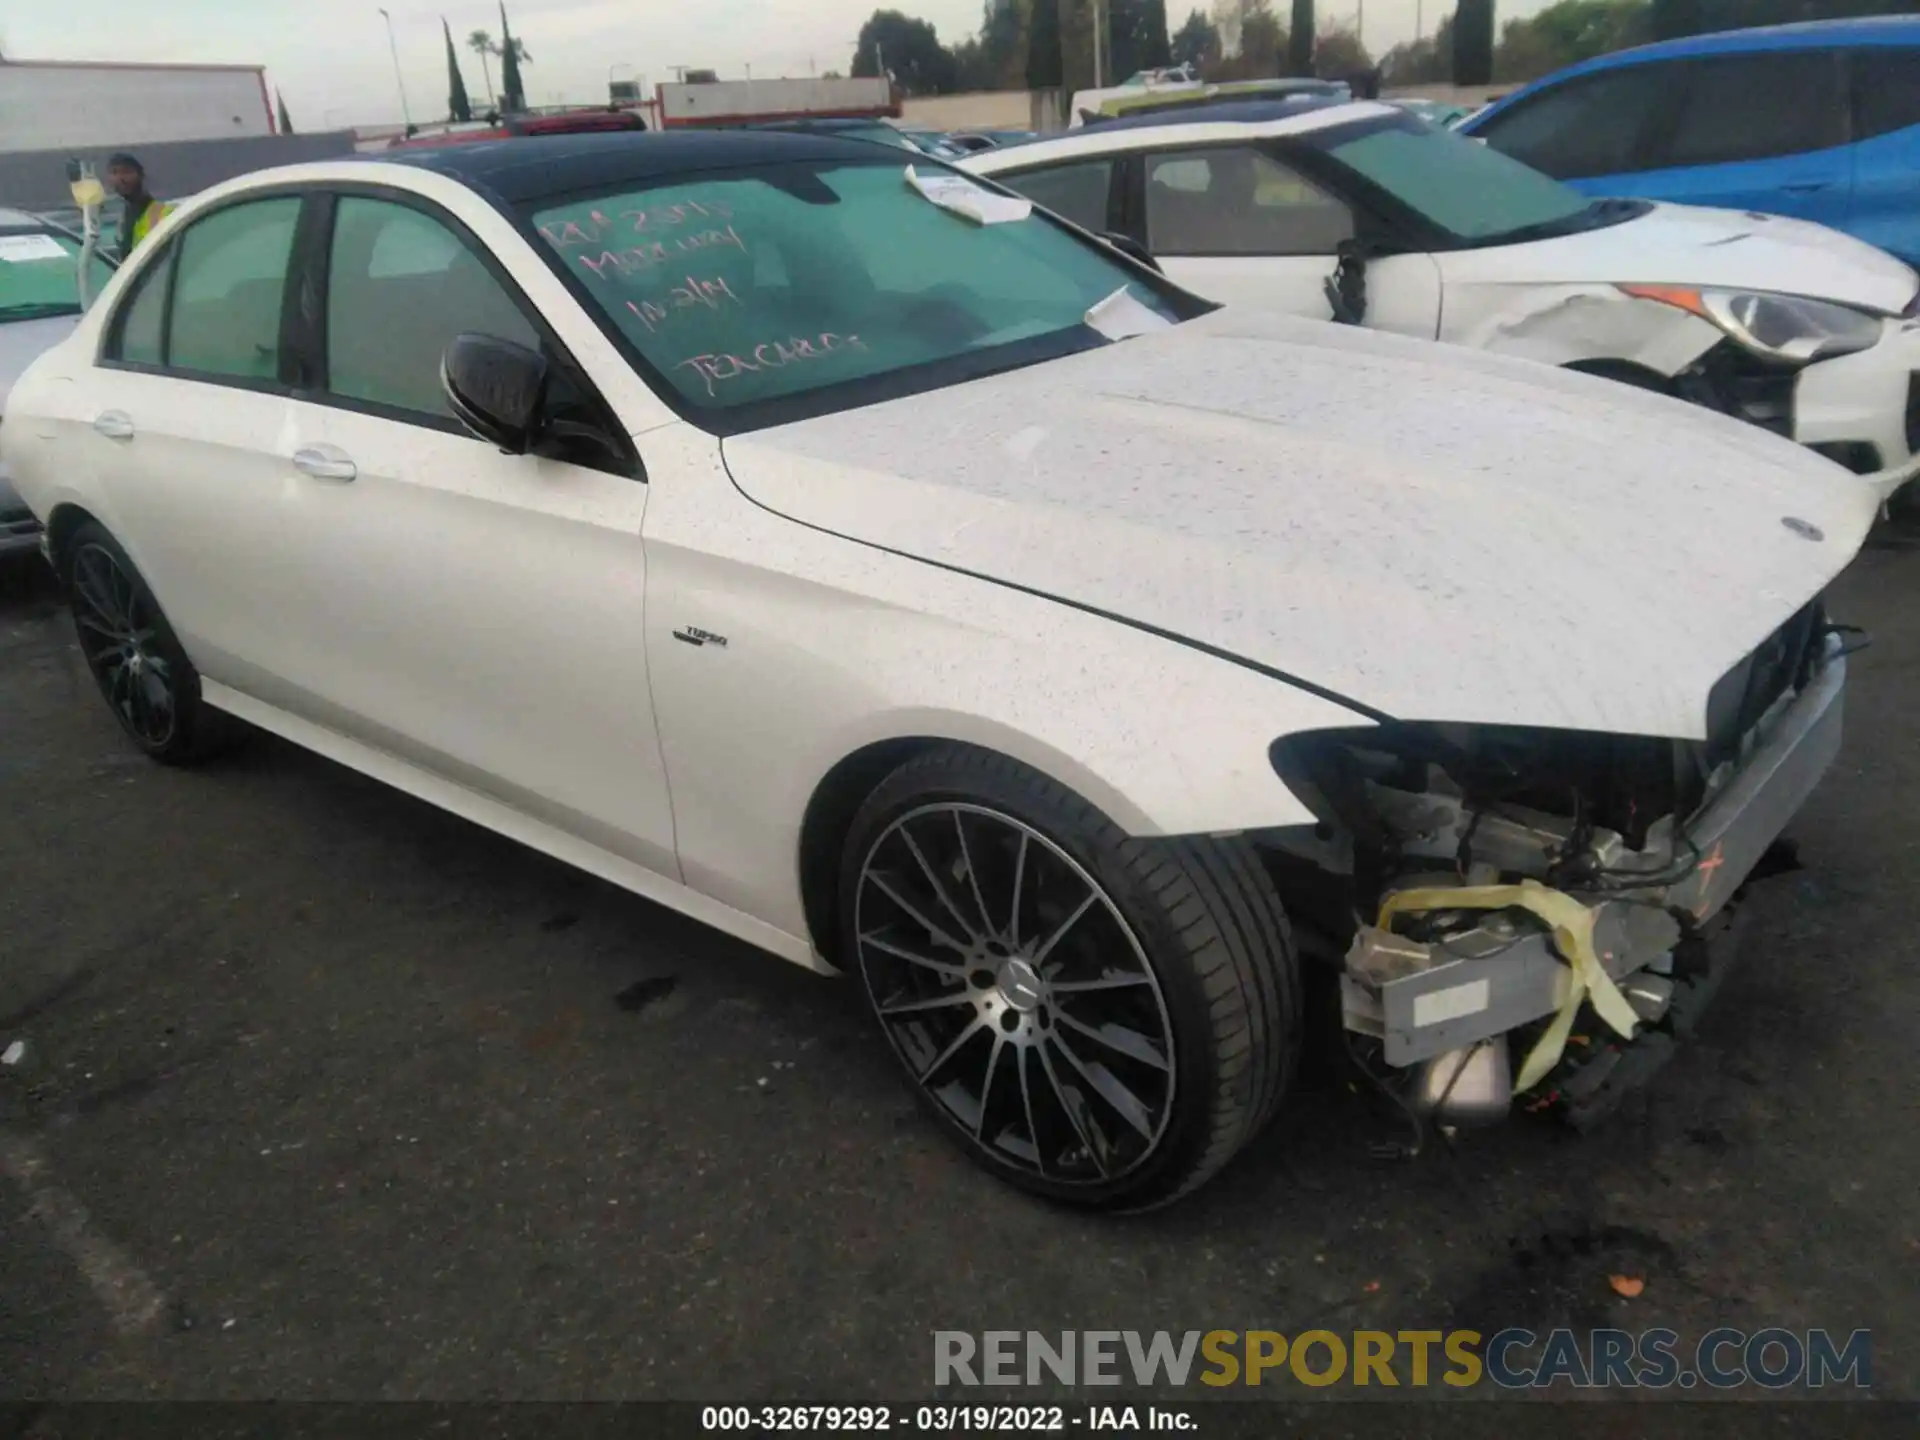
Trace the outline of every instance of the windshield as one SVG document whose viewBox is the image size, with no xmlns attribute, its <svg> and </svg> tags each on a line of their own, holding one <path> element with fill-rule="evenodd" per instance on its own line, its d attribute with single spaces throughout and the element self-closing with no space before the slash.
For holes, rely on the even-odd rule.
<svg viewBox="0 0 1920 1440">
<path fill-rule="evenodd" d="M 1450 131 L 1435 128 L 1413 116 L 1399 116 L 1307 134 L 1301 140 L 1385 192 L 1435 226 L 1466 242 L 1512 237 L 1517 232 L 1538 232 L 1541 236 L 1580 227 L 1595 205 L 1588 197 L 1495 150 Z"/>
<path fill-rule="evenodd" d="M 710 426 L 725 433 L 853 406 L 1036 362 L 1188 318 L 1211 307 L 1165 285 L 1011 198 L 937 165 L 879 161 L 727 170 L 535 208 L 530 217 L 557 267 L 572 276 L 638 358 Z M 908 181 L 910 169 L 938 200 Z M 989 224 L 955 211 L 985 211 Z M 1092 325 L 1086 312 L 1108 301 Z"/>
<path fill-rule="evenodd" d="M 0 232 L 0 323 L 77 314 L 81 312 L 77 270 L 79 243 L 62 234 L 44 230 Z M 97 257 L 91 264 L 90 296 L 97 295 L 111 277 L 111 269 Z"/>
</svg>

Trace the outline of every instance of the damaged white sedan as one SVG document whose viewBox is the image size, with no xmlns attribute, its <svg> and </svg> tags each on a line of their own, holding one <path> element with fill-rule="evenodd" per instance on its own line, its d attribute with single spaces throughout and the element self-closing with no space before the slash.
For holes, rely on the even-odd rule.
<svg viewBox="0 0 1920 1440">
<path fill-rule="evenodd" d="M 1727 908 L 1836 754 L 1846 659 L 1820 600 L 1873 521 L 1871 490 L 1811 453 L 1738 422 L 1577 374 L 1360 330 L 1216 309 L 1020 200 L 856 140 L 721 132 L 538 139 L 275 170 L 222 185 L 166 220 L 75 331 L 19 380 L 0 442 L 72 601 L 79 649 L 131 743 L 166 763 L 204 757 L 239 717 L 800 964 L 855 975 L 908 1081 L 958 1145 L 1009 1182 L 1088 1207 L 1165 1203 L 1216 1173 L 1283 1104 L 1310 1026 L 1345 1036 L 1386 1086 L 1450 1117 L 1547 1102 L 1581 1118 L 1651 1066 L 1718 978 Z"/>
<path fill-rule="evenodd" d="M 965 160 L 964 168 L 1012 187 L 1088 229 L 1146 249 L 1173 280 L 1210 299 L 1384 329 L 1574 368 L 1689 399 L 1798 441 L 1861 476 L 1884 501 L 1920 472 L 1920 277 L 1902 261 L 1830 228 L 1776 216 L 1618 199 L 1591 199 L 1506 156 L 1386 104 L 1336 104 L 1273 120 L 1268 106 L 1225 106 L 1172 121 L 1126 120 Z"/>
</svg>

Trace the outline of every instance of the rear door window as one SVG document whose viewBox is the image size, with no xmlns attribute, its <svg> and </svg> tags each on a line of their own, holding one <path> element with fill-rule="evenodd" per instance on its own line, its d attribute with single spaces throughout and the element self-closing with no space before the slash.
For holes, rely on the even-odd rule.
<svg viewBox="0 0 1920 1440">
<path fill-rule="evenodd" d="M 170 368 L 207 375 L 258 381 L 277 379 L 282 302 L 301 199 L 288 196 L 230 206 L 194 222 L 180 237 L 166 358 Z"/>
<path fill-rule="evenodd" d="M 123 302 L 116 318 L 117 328 L 107 350 L 107 358 L 131 364 L 157 366 L 163 363 L 163 325 L 166 296 L 173 258 L 170 253 L 157 256 L 135 280 L 133 293 Z"/>
<path fill-rule="evenodd" d="M 1676 67 L 1668 62 L 1623 66 L 1571 79 L 1521 100 L 1472 131 L 1492 147 L 1555 178 L 1566 180 L 1631 172 L 1648 168 L 1642 159 L 1646 141 L 1676 75 Z"/>
<path fill-rule="evenodd" d="M 1107 159 L 1057 165 L 1013 175 L 993 177 L 1005 185 L 1095 235 L 1109 230 L 1109 203 L 1113 163 Z"/>
<path fill-rule="evenodd" d="M 1850 58 L 1853 80 L 1854 138 L 1863 140 L 1920 125 L 1920 49 L 1865 47 L 1851 51 Z"/>
<path fill-rule="evenodd" d="M 1838 54 L 1827 51 L 1792 51 L 1733 56 L 1697 61 L 1685 67 L 1684 98 L 1654 158 L 1661 168 L 1711 165 L 1760 160 L 1824 149 L 1847 143 L 1847 113 Z"/>
</svg>

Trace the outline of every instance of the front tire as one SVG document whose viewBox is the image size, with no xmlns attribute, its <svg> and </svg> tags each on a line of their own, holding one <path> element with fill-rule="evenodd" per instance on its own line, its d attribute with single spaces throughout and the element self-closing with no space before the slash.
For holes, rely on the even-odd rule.
<svg viewBox="0 0 1920 1440">
<path fill-rule="evenodd" d="M 1046 1197 L 1088 1207 L 1141 1209 L 1173 1201 L 1218 1172 L 1267 1122 L 1291 1083 L 1299 1052 L 1299 977 L 1286 919 L 1271 881 L 1245 842 L 1202 838 L 1131 840 L 1092 805 L 1040 774 L 1003 756 L 956 745 L 921 754 L 884 780 L 856 815 L 843 852 L 840 892 L 843 956 L 860 975 L 872 1010 L 925 1105 L 974 1159 L 1005 1180 Z"/>
<path fill-rule="evenodd" d="M 74 533 L 61 554 L 61 571 L 80 649 L 105 701 L 127 734 L 144 753 L 161 763 L 184 763 L 204 758 L 231 740 L 232 722 L 203 703 L 199 678 L 146 583 L 120 545 L 103 526 L 89 520 Z"/>
</svg>

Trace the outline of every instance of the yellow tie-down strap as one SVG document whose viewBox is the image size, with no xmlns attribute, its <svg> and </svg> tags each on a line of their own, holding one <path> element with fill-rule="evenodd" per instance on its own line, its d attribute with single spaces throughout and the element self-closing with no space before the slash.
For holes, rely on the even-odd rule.
<svg viewBox="0 0 1920 1440">
<path fill-rule="evenodd" d="M 1546 1076 L 1560 1060 L 1582 1001 L 1590 996 L 1596 1012 L 1619 1035 L 1630 1040 L 1639 1017 L 1601 964 L 1595 945 L 1596 912 L 1570 895 L 1529 879 L 1517 884 L 1409 889 L 1388 895 L 1382 903 L 1377 924 L 1380 930 L 1391 932 L 1391 921 L 1397 914 L 1455 909 L 1474 910 L 1526 909 L 1548 925 L 1555 947 L 1573 970 L 1568 995 L 1555 1018 L 1528 1055 L 1514 1084 L 1515 1093 L 1524 1093 Z"/>
</svg>

